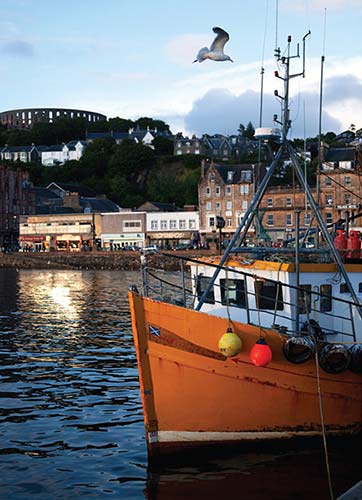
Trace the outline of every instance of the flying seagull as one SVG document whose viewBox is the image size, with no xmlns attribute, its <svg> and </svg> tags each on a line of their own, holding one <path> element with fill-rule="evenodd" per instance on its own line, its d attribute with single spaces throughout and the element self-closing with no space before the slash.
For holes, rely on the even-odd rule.
<svg viewBox="0 0 362 500">
<path fill-rule="evenodd" d="M 206 59 L 210 59 L 216 61 L 233 61 L 229 56 L 224 54 L 224 46 L 229 39 L 229 34 L 222 29 L 218 27 L 214 27 L 213 32 L 217 34 L 210 48 L 205 47 L 200 49 L 198 53 L 197 57 L 193 63 L 197 62 L 201 63 Z"/>
</svg>

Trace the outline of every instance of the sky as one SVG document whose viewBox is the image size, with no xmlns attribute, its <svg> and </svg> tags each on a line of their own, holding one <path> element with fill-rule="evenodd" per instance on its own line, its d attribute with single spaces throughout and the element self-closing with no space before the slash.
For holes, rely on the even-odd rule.
<svg viewBox="0 0 362 500">
<path fill-rule="evenodd" d="M 292 35 L 291 54 L 297 55 L 297 44 L 310 29 L 311 33 L 306 42 L 306 78 L 293 78 L 290 86 L 292 127 L 291 136 L 303 138 L 317 135 L 319 126 L 319 105 L 321 66 L 321 56 L 325 55 L 323 86 L 322 132 L 332 131 L 339 133 L 354 124 L 357 129 L 362 127 L 362 0 L 206 0 L 136 0 L 64 0 L 55 2 L 47 0 L 0 0 L 0 54 L 2 61 L 0 68 L 0 111 L 36 107 L 57 107 L 81 109 L 105 114 L 108 118 L 117 117 L 135 119 L 145 115 L 169 123 L 172 132 L 200 136 L 204 133 L 236 134 L 240 124 L 247 125 L 250 120 L 255 127 L 262 126 L 273 126 L 273 114 L 280 114 L 280 102 L 274 95 L 274 89 L 283 95 L 282 80 L 275 78 L 274 71 L 280 69 L 273 55 L 276 45 L 285 53 L 288 35 Z M 192 63 L 201 47 L 210 46 L 215 36 L 211 29 L 217 25 L 229 33 L 230 37 L 224 51 L 235 61 Z M 292 59 L 292 74 L 302 71 L 302 58 Z M 263 106 L 260 114 L 261 67 L 264 67 Z"/>
</svg>

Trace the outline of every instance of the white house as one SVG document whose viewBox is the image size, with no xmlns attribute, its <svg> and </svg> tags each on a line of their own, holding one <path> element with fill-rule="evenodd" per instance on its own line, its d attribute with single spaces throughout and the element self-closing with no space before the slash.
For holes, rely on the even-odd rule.
<svg viewBox="0 0 362 500">
<path fill-rule="evenodd" d="M 154 244 L 164 247 L 172 247 L 178 244 L 187 243 L 197 244 L 200 242 L 199 229 L 199 211 L 174 211 L 172 212 L 147 212 L 146 217 L 146 232 L 149 245 Z"/>
<path fill-rule="evenodd" d="M 50 166 L 61 165 L 68 161 L 73 160 L 79 160 L 83 154 L 84 150 L 86 146 L 86 142 L 78 140 L 79 141 L 72 141 L 66 144 L 62 143 L 64 144 L 50 146 L 41 152 L 41 163 L 45 166 Z"/>
</svg>

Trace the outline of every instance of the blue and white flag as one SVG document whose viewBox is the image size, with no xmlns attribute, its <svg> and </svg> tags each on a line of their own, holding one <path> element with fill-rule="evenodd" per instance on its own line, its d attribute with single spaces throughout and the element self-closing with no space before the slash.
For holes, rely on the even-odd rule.
<svg viewBox="0 0 362 500">
<path fill-rule="evenodd" d="M 158 337 L 160 337 L 160 329 L 153 326 L 149 325 L 149 333 Z"/>
</svg>

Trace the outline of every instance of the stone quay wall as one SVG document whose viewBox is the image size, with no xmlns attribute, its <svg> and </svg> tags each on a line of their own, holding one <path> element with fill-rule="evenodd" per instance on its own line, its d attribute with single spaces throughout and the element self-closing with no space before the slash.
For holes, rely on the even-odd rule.
<svg viewBox="0 0 362 500">
<path fill-rule="evenodd" d="M 63 252 L 47 253 L 37 252 L 31 253 L 15 252 L 13 253 L 0 253 L 0 268 L 35 269 L 83 269 L 112 270 L 139 270 L 141 265 L 140 254 L 137 252 L 92 252 Z M 146 256 L 146 264 L 155 268 L 172 271 L 180 269 L 179 259 L 175 258 L 177 254 L 183 257 L 199 257 L 210 253 L 207 251 L 181 251 L 179 252 L 170 252 L 170 256 L 163 254 L 152 254 Z"/>
</svg>

